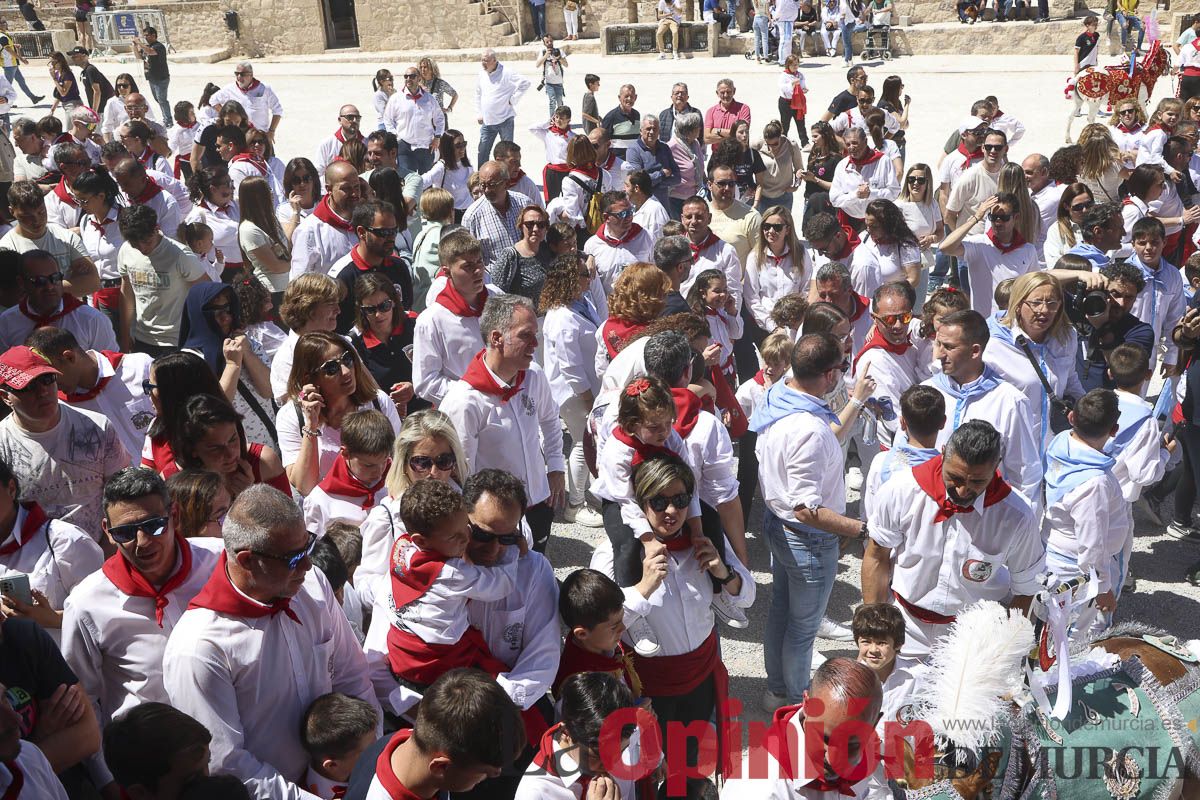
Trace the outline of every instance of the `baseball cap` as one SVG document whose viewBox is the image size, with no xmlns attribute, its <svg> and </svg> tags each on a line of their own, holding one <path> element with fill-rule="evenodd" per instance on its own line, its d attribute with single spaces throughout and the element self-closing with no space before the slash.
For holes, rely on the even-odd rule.
<svg viewBox="0 0 1200 800">
<path fill-rule="evenodd" d="M 83 55 L 87 56 L 90 55 L 90 51 L 88 49 L 81 46 L 76 46 L 67 52 L 67 55 Z"/>
<path fill-rule="evenodd" d="M 963 120 L 959 126 L 959 131 L 960 135 L 970 130 L 975 130 L 981 127 L 988 127 L 989 123 L 987 121 L 975 116 L 970 116 Z"/>
<path fill-rule="evenodd" d="M 0 355 L 0 381 L 10 389 L 22 390 L 31 382 L 43 374 L 60 374 L 39 352 L 27 346 L 13 346 Z"/>
</svg>

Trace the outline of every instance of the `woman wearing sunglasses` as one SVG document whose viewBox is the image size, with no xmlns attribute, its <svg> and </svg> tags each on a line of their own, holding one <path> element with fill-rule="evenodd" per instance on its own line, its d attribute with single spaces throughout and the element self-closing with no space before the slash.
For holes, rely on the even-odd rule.
<svg viewBox="0 0 1200 800">
<path fill-rule="evenodd" d="M 343 418 L 352 411 L 374 408 L 387 416 L 395 432 L 400 430 L 400 419 L 396 405 L 386 392 L 382 392 L 350 343 L 336 334 L 324 331 L 303 334 L 297 341 L 287 385 L 287 395 L 277 415 L 276 424 L 283 462 L 292 484 L 301 495 L 307 495 L 320 481 L 331 467 L 341 448 L 340 426 Z"/>
<path fill-rule="evenodd" d="M 391 593 L 389 578 L 391 552 L 396 539 L 407 531 L 400 517 L 400 501 L 408 488 L 418 481 L 426 479 L 445 481 L 459 488 L 468 474 L 466 459 L 457 433 L 448 417 L 440 411 L 427 409 L 406 417 L 394 445 L 392 463 L 386 479 L 388 497 L 370 511 L 361 526 L 363 540 L 361 562 L 355 573 L 355 587 L 368 605 L 378 592 Z"/>
<path fill-rule="evenodd" d="M 747 259 L 744 285 L 745 301 L 760 332 L 756 342 L 776 327 L 771 315 L 774 306 L 782 297 L 797 293 L 807 294 L 813 277 L 812 266 L 804 249 L 800 244 L 791 212 L 786 206 L 778 205 L 766 209 L 763 214 L 759 237 Z M 749 331 L 751 337 L 756 336 L 755 331 Z"/>
<path fill-rule="evenodd" d="M 971 299 L 971 307 L 988 318 L 997 310 L 994 295 L 995 286 L 1002 281 L 1020 276 L 1038 269 L 1038 260 L 1035 246 L 1025 241 L 1017 230 L 1016 219 L 1020 206 L 1016 197 L 1009 192 L 988 197 L 973 213 L 960 218 L 960 226 L 946 237 L 938 247 L 943 255 L 959 258 L 960 283 Z M 971 228 L 985 222 L 988 232 L 980 234 L 970 234 Z"/>
<path fill-rule="evenodd" d="M 553 256 L 545 242 L 549 224 L 549 218 L 545 210 L 536 205 L 530 205 L 520 211 L 516 225 L 519 238 L 514 245 L 506 248 L 501 252 L 495 264 L 491 266 L 490 273 L 494 284 L 506 293 L 520 295 L 529 299 L 537 306 L 546 277 L 546 267 Z"/>
<path fill-rule="evenodd" d="M 1128 168 L 1135 166 L 1137 153 L 1144 135 L 1147 120 L 1144 108 L 1140 102 L 1133 98 L 1119 101 L 1109 121 L 1109 132 L 1121 152 L 1123 163 Z"/>
<path fill-rule="evenodd" d="M 1058 206 L 1056 223 L 1049 227 L 1043 250 L 1044 263 L 1052 268 L 1061 256 L 1082 241 L 1081 226 L 1084 214 L 1096 204 L 1091 191 L 1085 183 L 1071 183 L 1064 190 Z"/>
<path fill-rule="evenodd" d="M 295 230 L 303 219 L 310 215 L 320 199 L 320 179 L 312 162 L 308 158 L 298 157 L 290 160 L 285 167 L 282 180 L 284 200 L 276 209 L 276 216 L 290 245 Z"/>
<path fill-rule="evenodd" d="M 917 238 L 922 264 L 921 278 L 917 286 L 918 303 L 926 296 L 931 272 L 936 263 L 936 245 L 940 239 L 943 227 L 942 215 L 934 192 L 932 171 L 927 164 L 917 163 L 910 166 L 901 185 L 901 192 L 896 202 L 909 228 Z"/>
<path fill-rule="evenodd" d="M 271 400 L 269 369 L 264 362 L 264 355 L 245 334 L 239 300 L 230 285 L 205 281 L 192 286 L 189 291 L 180 332 L 180 348 L 201 356 L 218 379 L 225 397 L 246 422 L 245 430 L 249 442 L 278 447 L 274 427 L 275 407 Z"/>
<path fill-rule="evenodd" d="M 350 338 L 353 345 L 367 369 L 380 387 L 389 393 L 402 416 L 429 407 L 428 401 L 414 397 L 412 378 L 412 353 L 415 316 L 405 311 L 395 284 L 381 272 L 368 272 L 358 277 L 355 284 L 355 294 L 358 312 L 356 327 Z"/>
</svg>

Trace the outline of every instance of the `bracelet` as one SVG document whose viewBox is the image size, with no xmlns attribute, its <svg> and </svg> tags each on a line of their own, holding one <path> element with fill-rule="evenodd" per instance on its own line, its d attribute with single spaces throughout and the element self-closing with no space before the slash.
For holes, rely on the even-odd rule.
<svg viewBox="0 0 1200 800">
<path fill-rule="evenodd" d="M 321 430 L 318 428 L 312 428 L 304 427 L 301 432 L 303 437 L 314 438 L 318 438 L 321 434 Z"/>
<path fill-rule="evenodd" d="M 865 407 L 865 403 L 857 398 L 851 397 L 849 401 L 851 405 L 860 410 Z"/>
</svg>

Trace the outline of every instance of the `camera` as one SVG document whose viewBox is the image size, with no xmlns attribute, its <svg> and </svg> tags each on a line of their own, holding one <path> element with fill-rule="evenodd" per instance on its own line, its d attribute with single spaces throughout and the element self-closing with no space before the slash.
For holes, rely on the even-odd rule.
<svg viewBox="0 0 1200 800">
<path fill-rule="evenodd" d="M 1080 310 L 1085 317 L 1093 317 L 1105 313 L 1109 306 L 1110 299 L 1107 290 L 1094 289 L 1086 292 L 1078 301 Z"/>
<path fill-rule="evenodd" d="M 561 57 L 561 49 L 556 47 L 551 49 L 551 53 L 555 58 Z"/>
</svg>

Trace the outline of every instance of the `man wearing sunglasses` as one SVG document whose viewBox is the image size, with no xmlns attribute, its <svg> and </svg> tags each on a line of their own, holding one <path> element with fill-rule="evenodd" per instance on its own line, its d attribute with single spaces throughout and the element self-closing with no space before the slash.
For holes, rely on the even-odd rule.
<svg viewBox="0 0 1200 800">
<path fill-rule="evenodd" d="M 835 166 L 829 193 L 831 203 L 849 222 L 857 231 L 862 229 L 868 203 L 880 199 L 894 201 L 899 195 L 900 186 L 896 171 L 890 160 L 868 143 L 867 134 L 859 128 L 851 128 L 844 134 L 847 156 Z"/>
<path fill-rule="evenodd" d="M 106 418 L 59 402 L 56 380 L 58 373 L 43 356 L 26 346 L 15 346 L 0 354 L 0 397 L 14 412 L 0 422 L 0 459 L 12 467 L 23 488 L 22 500 L 39 503 L 51 517 L 70 522 L 98 539 L 101 528 L 101 494 L 104 481 L 130 463 L 130 457 L 113 425 Z"/>
<path fill-rule="evenodd" d="M 958 126 L 958 145 L 944 156 L 938 167 L 938 176 L 939 184 L 937 196 L 944 215 L 951 188 L 966 171 L 983 159 L 982 141 L 988 129 L 988 122 L 980 116 L 976 115 L 976 111 L 982 113 L 987 109 L 984 103 L 976 103 L 972 110 L 972 115 L 964 119 Z"/>
<path fill-rule="evenodd" d="M 80 298 L 100 288 L 99 274 L 94 263 L 85 249 L 78 234 L 49 221 L 42 187 L 27 181 L 17 181 L 9 190 L 8 199 L 17 225 L 0 239 L 0 247 L 22 253 L 33 250 L 45 251 L 56 263 L 58 270 L 62 273 L 64 290 Z"/>
<path fill-rule="evenodd" d="M 84 213 L 70 188 L 76 178 L 93 163 L 87 151 L 75 141 L 71 133 L 67 133 L 63 142 L 52 146 L 52 160 L 61 173 L 61 177 L 50 192 L 45 195 L 48 221 L 59 225 L 64 228 L 78 230 Z M 95 147 L 98 161 L 99 147 L 90 142 Z"/>
<path fill-rule="evenodd" d="M 1016 227 L 1016 216 L 1019 210 L 1018 200 L 1015 195 L 1005 192 L 990 197 L 939 245 L 939 249 L 948 256 L 962 258 L 960 265 L 960 282 L 971 297 L 972 307 L 989 318 L 997 309 L 993 295 L 996 285 L 1002 281 L 1038 270 L 1037 252 L 1033 244 L 1026 242 Z M 972 229 L 985 223 L 991 224 L 986 234 L 971 234 Z M 961 276 L 965 272 L 969 280 L 963 281 Z"/>
<path fill-rule="evenodd" d="M 585 242 L 583 252 L 594 259 L 597 274 L 600 278 L 606 293 L 610 293 L 618 276 L 631 263 L 652 261 L 654 240 L 641 226 L 634 222 L 634 210 L 625 192 L 612 190 L 601 195 L 601 204 L 604 222 L 594 235 Z"/>
<path fill-rule="evenodd" d="M 360 131 L 361 114 L 355 105 L 344 105 L 339 109 L 338 120 L 339 126 L 335 132 L 320 142 L 315 153 L 314 164 L 319 174 L 323 174 L 326 167 L 339 157 L 342 146 L 349 141 L 361 141 L 366 147 L 366 141 Z"/>
<path fill-rule="evenodd" d="M 169 636 L 191 601 L 209 579 L 222 551 L 220 540 L 209 538 L 184 539 L 178 528 L 178 509 L 172 507 L 165 481 L 149 468 L 131 467 L 117 473 L 105 484 L 102 526 L 108 545 L 116 553 L 71 592 L 64 611 L 62 651 L 93 705 L 103 728 L 121 710 L 148 702 L 171 703 L 162 680 L 163 655 Z M 94 776 L 101 788 L 113 779 L 98 759 L 102 773 Z"/>
<path fill-rule="evenodd" d="M 943 214 L 947 229 L 953 232 L 964 216 L 969 215 L 987 199 L 997 192 L 1000 171 L 1007 162 L 1007 138 L 1004 132 L 988 128 L 983 138 L 982 143 L 983 160 L 966 169 L 951 186 Z M 982 234 L 986 228 L 985 221 L 977 221 L 971 229 L 971 233 Z"/>
<path fill-rule="evenodd" d="M 355 283 L 362 275 L 379 271 L 400 289 L 401 299 L 405 308 L 413 308 L 413 287 L 409 264 L 406 258 L 394 255 L 398 225 L 395 210 L 389 202 L 373 200 L 355 206 L 351 221 L 359 240 L 349 253 L 330 267 L 329 275 L 346 287 L 339 310 L 336 330 L 347 336 L 359 317 L 355 295 Z"/>
<path fill-rule="evenodd" d="M 1032 198 L 1039 211 L 1040 217 L 1040 227 L 1038 240 L 1034 243 L 1039 257 L 1039 264 L 1045 266 L 1043 250 L 1049 228 L 1056 223 L 1058 206 L 1066 186 L 1051 179 L 1049 171 L 1050 165 L 1049 159 L 1038 153 L 1032 153 L 1023 160 L 1021 165 L 1026 177 Z"/>
<path fill-rule="evenodd" d="M 102 312 L 80 301 L 74 295 L 63 293 L 64 277 L 55 259 L 42 250 L 30 250 L 20 256 L 18 280 L 25 297 L 16 305 L 0 313 L 0 347 L 9 347 L 24 343 L 27 338 L 36 328 L 50 325 L 68 330 L 88 349 L 118 351 L 112 324 Z"/>
<path fill-rule="evenodd" d="M 272 142 L 283 113 L 282 105 L 272 88 L 255 78 L 253 66 L 250 62 L 240 62 L 235 66 L 234 73 L 235 80 L 213 95 L 210 101 L 213 109 L 219 113 L 222 104 L 229 100 L 237 100 L 246 111 L 253 126 L 259 130 L 266 131 Z"/>
<path fill-rule="evenodd" d="M 906 280 L 884 284 L 875 290 L 871 303 L 874 326 L 861 350 L 857 353 L 854 364 L 854 375 L 870 375 L 877 383 L 871 398 L 889 400 L 895 413 L 890 420 L 884 415 L 878 415 L 878 439 L 884 447 L 890 448 L 898 427 L 900 396 L 911 386 L 929 376 L 928 366 L 919 360 L 919 353 L 912 345 L 909 332 L 916 296 L 913 288 Z"/>
<path fill-rule="evenodd" d="M 446 127 L 445 115 L 436 98 L 421 88 L 420 75 L 417 66 L 407 66 L 403 73 L 404 87 L 391 95 L 383 114 L 384 128 L 396 134 L 399 144 L 399 162 L 405 171 L 415 171 L 423 174 L 431 169 L 437 144 Z"/>
<path fill-rule="evenodd" d="M 193 599 L 168 639 L 163 660 L 163 684 L 173 704 L 213 732 L 209 765 L 214 772 L 232 772 L 242 778 L 257 797 L 305 797 L 307 793 L 295 782 L 305 775 L 309 760 L 298 735 L 300 720 L 312 699 L 334 690 L 363 700 L 379 711 L 362 650 L 325 577 L 312 568 L 311 554 L 317 535 L 305 530 L 303 516 L 290 497 L 263 483 L 246 488 L 232 504 L 223 527 L 224 548 L 207 582 Z"/>
</svg>

